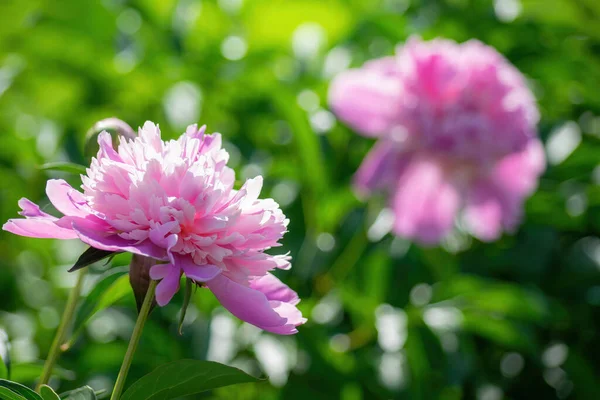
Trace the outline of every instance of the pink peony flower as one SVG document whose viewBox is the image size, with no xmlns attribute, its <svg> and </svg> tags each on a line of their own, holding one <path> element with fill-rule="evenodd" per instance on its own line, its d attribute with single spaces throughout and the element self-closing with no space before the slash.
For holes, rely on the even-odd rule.
<svg viewBox="0 0 600 400">
<path fill-rule="evenodd" d="M 329 95 L 330 104 L 337 116 L 363 135 L 380 138 L 355 175 L 355 187 L 360 194 L 367 195 L 376 190 L 390 192 L 390 202 L 395 214 L 394 233 L 427 244 L 436 244 L 452 230 L 457 215 L 461 214 L 464 225 L 473 235 L 484 241 L 496 240 L 504 230 L 513 231 L 520 222 L 523 202 L 536 189 L 538 176 L 546 169 L 543 148 L 535 132 L 539 116 L 534 97 L 520 72 L 495 50 L 475 40 L 460 44 L 440 38 L 426 43 L 418 38 L 410 38 L 395 56 L 369 62 L 362 67 L 341 73 L 331 84 Z"/>
<path fill-rule="evenodd" d="M 56 218 L 41 211 L 37 205 L 26 199 L 19 202 L 24 219 L 9 220 L 2 229 L 23 236 L 42 238 L 79 239 L 93 247 L 109 251 L 125 251 L 163 261 L 150 269 L 151 279 L 160 280 L 156 290 L 156 301 L 163 307 L 178 290 L 182 274 L 210 289 L 225 308 L 239 318 L 268 331 L 280 334 L 297 333 L 296 327 L 306 321 L 296 307 L 298 295 L 268 271 L 291 268 L 287 255 L 269 255 L 264 251 L 276 246 L 286 231 L 288 222 L 275 200 L 258 198 L 262 185 L 262 177 L 247 180 L 240 190 L 234 190 L 235 174 L 227 165 L 229 155 L 221 146 L 221 135 L 204 135 L 205 127 L 190 126 L 178 140 L 162 141 L 158 126 L 146 121 L 137 138 L 131 141 L 121 138 L 117 150 L 113 148 L 111 136 L 103 131 L 98 138 L 100 149 L 83 179 L 83 194 L 63 180 L 48 180 L 46 192 L 50 201 L 65 216 Z"/>
</svg>

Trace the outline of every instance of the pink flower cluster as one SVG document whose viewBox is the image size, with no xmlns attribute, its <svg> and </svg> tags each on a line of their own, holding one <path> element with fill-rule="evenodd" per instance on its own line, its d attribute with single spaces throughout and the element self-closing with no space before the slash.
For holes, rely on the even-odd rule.
<svg viewBox="0 0 600 400">
<path fill-rule="evenodd" d="M 330 88 L 330 104 L 337 116 L 363 135 L 380 138 L 355 175 L 355 187 L 363 196 L 380 189 L 390 194 L 390 205 L 395 214 L 394 233 L 426 244 L 436 244 L 452 231 L 457 216 L 473 235 L 484 241 L 495 240 L 505 231 L 514 231 L 521 219 L 523 202 L 536 188 L 538 178 L 545 168 L 544 151 L 536 133 L 539 116 L 534 97 L 520 72 L 495 50 L 475 40 L 460 44 L 440 38 L 426 43 L 418 38 L 410 38 L 395 56 L 372 61 L 360 68 L 347 71 L 337 76 Z"/>
<path fill-rule="evenodd" d="M 156 298 L 159 305 L 166 305 L 178 290 L 182 275 L 209 288 L 225 308 L 241 319 L 268 331 L 280 334 L 297 333 L 296 327 L 306 321 L 296 307 L 298 295 L 268 271 L 290 268 L 289 257 L 269 255 L 264 251 L 276 246 L 286 231 L 287 220 L 276 202 L 271 199 L 258 199 L 263 182 L 261 177 L 247 180 L 239 190 L 234 190 L 235 174 L 227 165 L 229 155 L 221 146 L 220 134 L 205 135 L 203 127 L 190 126 L 178 140 L 162 141 L 158 126 L 146 121 L 137 138 L 130 141 L 121 138 L 117 149 L 113 148 L 111 137 L 106 131 L 100 134 L 98 140 L 100 149 L 83 179 L 83 194 L 63 180 L 48 180 L 47 197 L 64 216 L 59 219 L 41 211 L 37 205 L 26 199 L 20 201 L 22 219 L 9 220 L 2 229 L 19 235 L 40 238 L 79 239 L 91 246 L 102 250 L 130 252 L 162 261 L 150 270 L 151 279 L 160 280 L 156 290 Z"/>
</svg>

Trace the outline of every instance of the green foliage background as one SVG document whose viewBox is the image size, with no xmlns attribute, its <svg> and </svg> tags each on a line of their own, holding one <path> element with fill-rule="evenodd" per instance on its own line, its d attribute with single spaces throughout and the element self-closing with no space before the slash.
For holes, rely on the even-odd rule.
<svg viewBox="0 0 600 400">
<path fill-rule="evenodd" d="M 39 165 L 55 161 L 89 162 L 83 150 L 86 130 L 98 120 L 114 115 L 137 127 L 148 119 L 160 124 L 165 138 L 177 137 L 192 118 L 223 134 L 240 180 L 261 173 L 265 175 L 265 195 L 280 201 L 291 222 L 283 246 L 295 259 L 293 270 L 278 274 L 302 296 L 301 309 L 310 320 L 294 338 L 260 334 L 227 315 L 208 291 L 197 291 L 181 337 L 176 332 L 181 293 L 165 308 L 156 310 L 148 323 L 129 378 L 131 382 L 163 363 L 183 358 L 212 359 L 271 376 L 271 382 L 233 386 L 197 397 L 220 399 L 530 399 L 596 399 L 600 390 L 600 272 L 600 36 L 600 3 L 595 0 L 338 0 L 155 0 L 1 0 L 0 11 L 0 221 L 16 216 L 18 199 L 24 196 L 49 207 L 43 191 L 48 177 L 65 177 L 75 186 L 81 184 L 76 176 L 40 170 Z M 543 140 L 568 136 L 576 147 L 566 158 L 548 167 L 537 192 L 527 203 L 525 220 L 518 232 L 486 245 L 459 233 L 438 248 L 422 248 L 388 235 L 380 239 L 367 233 L 383 204 L 382 198 L 363 204 L 352 193 L 349 180 L 373 142 L 355 134 L 327 114 L 326 93 L 330 77 L 344 65 L 358 66 L 370 58 L 391 54 L 395 45 L 415 33 L 429 39 L 440 35 L 460 41 L 477 38 L 497 48 L 529 78 L 543 114 L 539 129 Z M 40 371 L 74 276 L 65 271 L 85 248 L 75 241 L 30 240 L 1 232 L 0 245 L 0 323 L 10 338 L 13 379 L 31 385 Z M 63 355 L 53 385 L 64 391 L 88 384 L 97 389 L 112 387 L 135 319 L 134 296 L 130 294 L 112 308 L 97 315 L 71 349 Z M 124 254 L 107 265 L 95 264 L 85 286 L 88 292 L 103 269 L 129 264 Z M 568 150 L 568 143 L 557 139 L 555 147 Z"/>
</svg>

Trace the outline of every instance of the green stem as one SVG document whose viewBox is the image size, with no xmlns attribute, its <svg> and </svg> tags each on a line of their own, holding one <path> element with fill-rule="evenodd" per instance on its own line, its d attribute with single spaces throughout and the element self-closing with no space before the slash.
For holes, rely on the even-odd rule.
<svg viewBox="0 0 600 400">
<path fill-rule="evenodd" d="M 127 376 L 129 370 L 146 321 L 150 312 L 154 297 L 157 281 L 151 280 L 136 322 L 127 350 L 111 396 L 111 400 L 118 400 L 120 397 L 124 387 Z"/>
<path fill-rule="evenodd" d="M 78 273 L 77 281 L 70 293 L 58 328 L 52 344 L 39 381 L 36 389 L 39 393 L 41 386 L 47 384 L 51 376 L 55 364 L 61 351 L 60 347 L 74 314 L 84 279 L 86 269 L 81 269 Z"/>
</svg>

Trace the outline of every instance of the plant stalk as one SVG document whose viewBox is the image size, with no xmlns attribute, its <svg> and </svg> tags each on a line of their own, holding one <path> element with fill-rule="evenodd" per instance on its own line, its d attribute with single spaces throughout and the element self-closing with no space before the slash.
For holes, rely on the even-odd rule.
<svg viewBox="0 0 600 400">
<path fill-rule="evenodd" d="M 151 280 L 147 291 L 134 328 L 126 353 L 111 396 L 110 400 L 118 400 L 120 397 L 124 387 L 127 376 L 129 370 L 145 324 L 150 312 L 154 297 L 157 281 Z"/>
<path fill-rule="evenodd" d="M 78 271 L 78 275 L 76 283 L 70 293 L 58 328 L 56 333 L 47 358 L 39 381 L 36 388 L 36 391 L 40 391 L 41 386 L 48 383 L 57 360 L 61 351 L 60 347 L 65 337 L 66 333 L 76 309 L 77 303 L 81 290 L 85 275 L 86 269 L 82 269 Z"/>
</svg>

